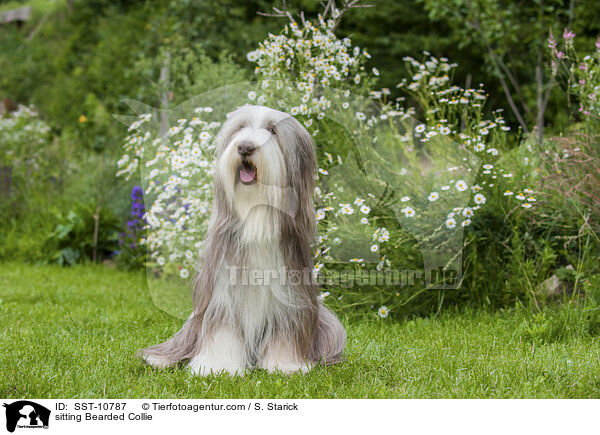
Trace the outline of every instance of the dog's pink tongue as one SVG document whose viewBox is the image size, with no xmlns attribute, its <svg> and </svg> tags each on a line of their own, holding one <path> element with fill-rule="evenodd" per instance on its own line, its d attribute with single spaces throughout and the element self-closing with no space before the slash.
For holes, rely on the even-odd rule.
<svg viewBox="0 0 600 435">
<path fill-rule="evenodd" d="M 255 178 L 256 174 L 254 170 L 249 167 L 243 167 L 240 171 L 240 177 L 241 181 L 245 183 L 249 183 L 253 181 Z"/>
</svg>

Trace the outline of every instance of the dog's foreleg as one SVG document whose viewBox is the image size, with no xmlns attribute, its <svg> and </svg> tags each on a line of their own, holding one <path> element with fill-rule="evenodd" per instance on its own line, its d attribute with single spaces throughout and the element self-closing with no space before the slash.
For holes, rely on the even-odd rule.
<svg viewBox="0 0 600 435">
<path fill-rule="evenodd" d="M 265 369 L 271 373 L 279 371 L 286 373 L 302 372 L 305 373 L 309 371 L 314 365 L 308 361 L 303 361 L 297 357 L 291 342 L 287 344 L 283 339 L 278 339 L 267 345 L 263 356 L 259 359 L 258 364 L 259 367 Z"/>
<path fill-rule="evenodd" d="M 243 375 L 246 365 L 246 355 L 242 341 L 238 335 L 229 327 L 225 326 L 221 326 L 209 337 L 203 340 L 200 352 L 191 360 L 188 367 L 194 375 L 206 376 L 210 374 L 217 374 L 224 371 L 232 375 Z"/>
</svg>

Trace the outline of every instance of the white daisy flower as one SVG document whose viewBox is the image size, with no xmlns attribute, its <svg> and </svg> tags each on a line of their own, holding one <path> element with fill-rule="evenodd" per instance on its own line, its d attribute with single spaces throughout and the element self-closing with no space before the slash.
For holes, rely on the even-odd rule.
<svg viewBox="0 0 600 435">
<path fill-rule="evenodd" d="M 467 188 L 468 187 L 465 181 L 461 180 L 458 180 L 455 184 L 456 189 L 459 191 L 465 191 Z"/>
<path fill-rule="evenodd" d="M 188 278 L 189 274 L 189 271 L 187 269 L 183 268 L 180 271 L 180 277 L 184 279 Z"/>
<path fill-rule="evenodd" d="M 362 205 L 360 208 L 360 211 L 364 214 L 368 214 L 371 210 L 371 208 L 366 205 Z"/>
<path fill-rule="evenodd" d="M 318 298 L 320 299 L 318 300 L 323 300 L 328 296 L 330 295 L 330 292 L 321 292 Z"/>
<path fill-rule="evenodd" d="M 407 217 L 413 217 L 416 215 L 415 210 L 411 207 L 406 207 L 401 210 L 401 212 Z"/>
<path fill-rule="evenodd" d="M 378 310 L 378 315 L 380 318 L 384 318 L 388 317 L 389 311 L 387 307 L 385 306 L 381 306 Z"/>
<path fill-rule="evenodd" d="M 401 198 L 401 202 L 406 202 L 410 200 L 410 197 L 406 196 L 405 196 Z"/>
<path fill-rule="evenodd" d="M 486 200 L 485 196 L 483 194 L 479 193 L 474 196 L 474 202 L 479 205 L 484 204 L 485 204 Z"/>
<path fill-rule="evenodd" d="M 385 242 L 389 241 L 389 233 L 387 230 L 383 229 L 383 230 L 379 236 L 378 240 L 382 243 L 383 242 Z"/>
<path fill-rule="evenodd" d="M 375 244 L 373 245 L 372 245 L 370 249 L 372 253 L 373 252 L 377 252 L 379 250 L 379 246 Z"/>
<path fill-rule="evenodd" d="M 354 209 L 349 205 L 344 205 L 340 210 L 341 213 L 345 215 L 350 215 L 354 213 Z"/>
<path fill-rule="evenodd" d="M 456 221 L 453 217 L 449 217 L 445 222 L 446 227 L 450 229 L 452 229 L 456 227 Z"/>
<path fill-rule="evenodd" d="M 432 202 L 436 201 L 439 197 L 439 193 L 437 192 L 431 192 L 428 197 L 428 199 L 431 203 Z"/>
</svg>

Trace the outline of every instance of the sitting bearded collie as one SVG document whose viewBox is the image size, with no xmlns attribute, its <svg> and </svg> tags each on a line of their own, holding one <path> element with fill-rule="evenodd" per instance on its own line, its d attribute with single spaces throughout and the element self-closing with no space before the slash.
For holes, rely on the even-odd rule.
<svg viewBox="0 0 600 435">
<path fill-rule="evenodd" d="M 312 137 L 296 119 L 285 113 L 261 106 L 243 106 L 230 115 L 215 139 L 217 156 L 214 184 L 214 204 L 199 268 L 194 280 L 194 311 L 178 332 L 166 342 L 143 349 L 140 354 L 146 363 L 159 368 L 167 367 L 185 361 L 194 374 L 204 375 L 225 371 L 231 374 L 242 374 L 245 370 L 256 368 L 289 373 L 299 371 L 305 372 L 317 364 L 332 364 L 340 361 L 346 339 L 346 332 L 337 317 L 319 302 L 311 252 L 316 233 L 312 197 L 316 172 L 316 158 Z"/>
</svg>

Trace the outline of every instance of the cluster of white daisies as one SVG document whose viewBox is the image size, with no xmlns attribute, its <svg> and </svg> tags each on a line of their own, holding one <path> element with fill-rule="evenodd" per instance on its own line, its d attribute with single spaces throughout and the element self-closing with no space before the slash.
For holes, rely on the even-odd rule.
<svg viewBox="0 0 600 435">
<path fill-rule="evenodd" d="M 24 105 L 19 105 L 16 111 L 10 113 L 5 117 L 0 117 L 0 159 L 10 163 L 11 167 L 16 167 L 24 165 L 34 170 L 38 170 L 39 166 L 39 158 L 38 153 L 32 151 L 45 144 L 51 128 L 39 117 L 35 109 Z"/>
<path fill-rule="evenodd" d="M 177 273 L 186 280 L 194 270 L 197 262 L 198 253 L 205 235 L 212 199 L 212 181 L 214 174 L 214 148 L 213 139 L 221 125 L 219 122 L 209 122 L 202 119 L 204 114 L 212 113 L 212 107 L 200 107 L 195 109 L 195 116 L 190 119 L 178 119 L 176 125 L 170 127 L 164 139 L 150 134 L 152 115 L 143 114 L 129 126 L 130 135 L 125 139 L 124 148 L 126 153 L 118 162 L 118 175 L 128 178 L 140 171 L 145 182 L 145 200 L 152 203 L 147 204 L 145 217 L 147 233 L 145 241 L 154 264 L 169 271 Z"/>
</svg>

